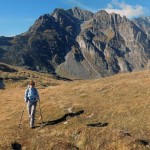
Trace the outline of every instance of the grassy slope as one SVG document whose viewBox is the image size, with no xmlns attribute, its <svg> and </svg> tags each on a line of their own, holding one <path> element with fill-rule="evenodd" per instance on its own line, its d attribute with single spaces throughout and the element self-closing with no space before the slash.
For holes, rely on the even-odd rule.
<svg viewBox="0 0 150 150">
<path fill-rule="evenodd" d="M 6 86 L 5 90 L 0 90 L 0 102 L 1 106 L 0 111 L 0 149 L 10 149 L 12 143 L 15 141 L 21 144 L 23 149 L 30 149 L 47 150 L 45 149 L 64 150 L 77 149 L 76 147 L 82 150 L 93 150 L 97 149 L 104 150 L 126 150 L 130 149 L 135 150 L 142 149 L 150 149 L 146 142 L 150 142 L 150 97 L 149 99 L 150 91 L 150 72 L 139 72 L 128 74 L 122 74 L 103 79 L 82 81 L 82 80 L 67 82 L 69 81 L 58 81 L 47 75 L 17 68 L 20 72 L 16 73 L 7 74 L 7 76 L 27 76 L 27 80 L 16 81 L 6 80 Z M 51 121 L 59 119 L 68 113 L 68 108 L 72 108 L 73 113 L 84 109 L 84 113 L 78 116 L 72 117 L 68 117 L 67 120 L 53 125 L 47 125 L 42 128 L 38 127 L 33 129 L 29 129 L 28 119 L 25 105 L 23 101 L 23 95 L 29 79 L 35 79 L 41 98 L 41 105 L 43 117 L 43 121 Z M 87 124 L 96 123 L 108 123 L 108 126 L 102 127 L 88 127 Z M 25 112 L 23 117 L 22 128 L 18 130 L 18 126 L 22 111 L 25 107 Z M 39 108 L 37 105 L 36 124 L 39 127 L 40 119 Z M 1 77 L 5 75 L 5 73 L 1 73 Z"/>
</svg>

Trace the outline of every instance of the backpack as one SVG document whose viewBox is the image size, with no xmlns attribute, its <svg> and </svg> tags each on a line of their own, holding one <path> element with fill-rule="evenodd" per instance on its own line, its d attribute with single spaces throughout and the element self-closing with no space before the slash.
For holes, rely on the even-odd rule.
<svg viewBox="0 0 150 150">
<path fill-rule="evenodd" d="M 27 96 L 30 102 L 35 102 L 37 97 L 37 92 L 36 88 L 28 88 L 27 91 Z"/>
</svg>

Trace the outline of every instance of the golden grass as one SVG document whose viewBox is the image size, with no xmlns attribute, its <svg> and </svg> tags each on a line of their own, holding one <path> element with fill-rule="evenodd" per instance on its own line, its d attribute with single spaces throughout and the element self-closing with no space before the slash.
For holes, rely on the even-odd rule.
<svg viewBox="0 0 150 150">
<path fill-rule="evenodd" d="M 19 81 L 6 81 L 6 90 L 0 90 L 1 107 L 0 112 L 0 149 L 11 149 L 11 144 L 15 141 L 22 145 L 22 149 L 38 150 L 63 149 L 61 150 L 77 149 L 77 147 L 82 150 L 146 150 L 150 149 L 148 142 L 150 141 L 150 102 L 149 98 L 150 90 L 150 72 L 145 71 L 141 72 L 127 73 L 105 78 L 106 79 L 86 80 L 76 80 L 71 82 L 63 81 L 58 81 L 52 78 L 48 75 L 38 73 L 26 70 L 24 70 L 24 74 L 34 75 L 41 98 L 41 105 L 44 122 L 56 120 L 62 117 L 69 112 L 69 108 L 73 112 L 77 112 L 84 109 L 84 113 L 78 116 L 68 117 L 66 121 L 63 121 L 58 124 L 44 126 L 43 128 L 29 129 L 28 120 L 26 109 L 23 98 L 25 89 L 31 76 L 27 80 Z M 100 127 L 90 127 L 86 125 L 88 124 L 100 123 L 108 123 L 108 126 Z M 18 129 L 18 126 L 22 111 L 25 108 L 21 129 Z M 39 119 L 40 115 L 38 106 L 37 105 L 36 121 L 36 125 L 42 121 Z M 18 75 L 22 74 L 19 69 Z M 13 76 L 11 73 L 9 76 Z"/>
</svg>

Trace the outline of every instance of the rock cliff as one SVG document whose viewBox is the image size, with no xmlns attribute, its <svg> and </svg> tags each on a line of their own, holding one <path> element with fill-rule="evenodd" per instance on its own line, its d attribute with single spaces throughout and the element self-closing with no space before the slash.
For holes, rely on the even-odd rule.
<svg viewBox="0 0 150 150">
<path fill-rule="evenodd" d="M 98 78 L 108 76 L 119 73 L 128 72 L 145 69 L 147 65 L 150 55 L 150 42 L 149 38 L 150 24 L 146 21 L 149 19 L 141 20 L 135 19 L 131 21 L 125 17 L 113 13 L 109 15 L 106 11 L 102 10 L 94 14 L 94 13 L 76 7 L 68 10 L 60 9 L 55 9 L 52 14 L 47 14 L 40 16 L 30 28 L 28 31 L 14 37 L 0 37 L 0 61 L 10 64 L 15 65 L 42 72 L 46 72 L 58 74 L 58 75 L 70 78 L 83 78 L 81 79 Z"/>
</svg>

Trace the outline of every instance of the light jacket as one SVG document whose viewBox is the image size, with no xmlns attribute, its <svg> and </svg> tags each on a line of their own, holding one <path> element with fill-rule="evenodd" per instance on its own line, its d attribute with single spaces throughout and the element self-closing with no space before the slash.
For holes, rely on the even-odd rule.
<svg viewBox="0 0 150 150">
<path fill-rule="evenodd" d="M 39 100 L 39 95 L 37 89 L 33 87 L 34 88 L 30 88 L 30 87 L 25 90 L 25 95 L 24 96 L 25 102 L 29 102 L 28 101 L 32 102 L 36 102 L 38 98 L 38 102 Z"/>
</svg>

